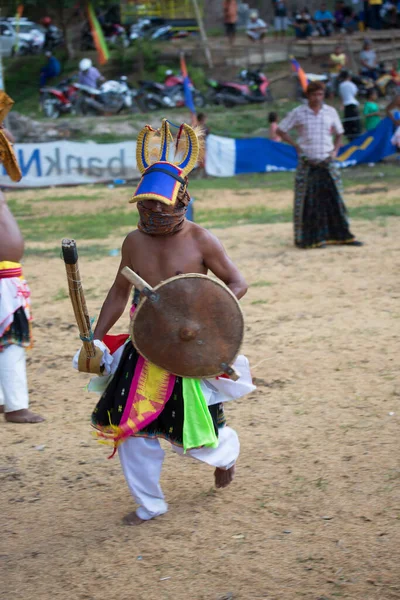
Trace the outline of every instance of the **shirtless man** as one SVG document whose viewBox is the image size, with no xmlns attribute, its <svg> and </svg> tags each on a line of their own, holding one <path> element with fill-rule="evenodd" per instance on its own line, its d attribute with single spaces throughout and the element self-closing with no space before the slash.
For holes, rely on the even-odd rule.
<svg viewBox="0 0 400 600">
<path fill-rule="evenodd" d="M 178 274 L 195 273 L 206 274 L 210 271 L 225 283 L 239 300 L 247 292 L 247 285 L 243 277 L 227 255 L 222 245 L 215 236 L 198 225 L 186 220 L 185 215 L 190 198 L 187 192 L 187 180 L 185 172 L 176 175 L 176 166 L 169 162 L 158 162 L 152 165 L 143 165 L 143 176 L 132 201 L 138 201 L 139 220 L 138 229 L 129 233 L 123 243 L 121 262 L 114 282 L 103 305 L 93 336 L 99 346 L 108 332 L 122 315 L 130 296 L 132 284 L 120 273 L 125 266 L 132 269 L 152 286 Z M 170 400 L 165 403 L 161 413 L 146 427 L 128 437 L 118 448 L 120 460 L 129 488 L 140 508 L 134 513 L 130 513 L 124 520 L 125 524 L 134 525 L 166 513 L 167 507 L 159 483 L 163 454 L 157 438 L 161 437 L 171 442 L 175 451 L 182 454 L 182 433 L 184 410 L 184 401 L 182 389 L 182 378 L 177 377 Z M 236 433 L 228 427 L 217 428 L 224 424 L 222 404 L 208 407 L 218 438 L 217 447 L 197 447 L 187 451 L 187 455 L 215 466 L 215 486 L 221 488 L 230 484 L 234 476 L 236 459 L 239 453 L 239 445 Z M 128 340 L 114 376 L 93 413 L 92 421 L 96 428 L 105 430 L 115 407 L 122 413 L 128 389 L 131 395 L 133 373 L 137 369 L 138 355 L 132 344 Z M 150 199 L 155 189 L 160 195 L 160 182 L 165 182 L 166 190 L 171 187 L 176 190 L 171 196 L 165 191 L 165 200 Z M 175 181 L 178 176 L 181 184 L 177 194 Z M 138 162 L 140 167 L 140 143 L 138 139 Z M 185 420 L 191 416 L 185 413 Z"/>
<path fill-rule="evenodd" d="M 7 322 L 7 326 L 0 329 L 0 413 L 4 413 L 5 420 L 14 423 L 37 423 L 45 420 L 40 416 L 28 410 L 28 394 L 24 348 L 30 344 L 29 314 L 29 307 L 26 296 L 17 296 L 16 305 L 6 304 L 12 308 L 12 313 L 3 315 L 5 302 L 0 305 L 0 322 Z M 24 241 L 18 225 L 7 204 L 4 194 L 0 191 L 0 297 L 7 299 L 8 294 L 16 297 L 12 290 L 19 290 L 29 295 L 29 290 L 26 284 L 21 278 L 22 274 L 20 264 L 24 250 Z"/>
</svg>

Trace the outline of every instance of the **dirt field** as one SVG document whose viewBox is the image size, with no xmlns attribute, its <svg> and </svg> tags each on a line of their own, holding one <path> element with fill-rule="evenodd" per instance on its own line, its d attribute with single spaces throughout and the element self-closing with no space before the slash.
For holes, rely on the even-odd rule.
<svg viewBox="0 0 400 600">
<path fill-rule="evenodd" d="M 136 528 L 123 527 L 121 517 L 134 508 L 116 457 L 108 462 L 109 449 L 92 440 L 89 417 L 97 397 L 84 391 L 88 377 L 71 370 L 71 357 L 79 346 L 62 260 L 28 256 L 24 268 L 33 292 L 35 349 L 29 354 L 29 383 L 32 407 L 48 418 L 44 424 L 29 427 L 0 423 L 3 450 L 1 460 L 2 598 L 34 600 L 306 600 L 391 600 L 400 598 L 400 496 L 399 433 L 400 219 L 388 218 L 383 221 L 355 221 L 352 228 L 367 245 L 363 248 L 332 247 L 325 250 L 299 251 L 293 248 L 291 224 L 242 226 L 216 231 L 251 285 L 243 304 L 247 324 L 244 351 L 252 362 L 257 392 L 226 407 L 228 422 L 238 431 L 242 445 L 236 480 L 230 488 L 215 492 L 210 468 L 168 452 L 161 481 L 171 511 L 159 519 Z M 81 259 L 81 270 L 91 315 L 96 315 L 114 276 L 120 258 L 99 252 L 98 259 Z M 286 207 L 291 203 L 291 192 L 251 195 L 227 191 L 219 193 L 218 207 L 230 206 L 236 201 Z M 67 205 L 44 200 L 36 209 L 61 215 Z M 95 204 L 78 200 L 69 206 L 73 213 L 88 212 Z M 120 237 L 95 242 L 118 248 Z M 125 192 L 118 190 L 107 203 L 114 207 Z M 9 195 L 27 203 L 31 194 L 13 194 Z M 210 191 L 197 200 L 207 206 Z M 127 320 L 120 321 L 116 331 L 126 330 Z M 366 197 L 353 196 L 351 202 L 367 202 Z"/>
</svg>

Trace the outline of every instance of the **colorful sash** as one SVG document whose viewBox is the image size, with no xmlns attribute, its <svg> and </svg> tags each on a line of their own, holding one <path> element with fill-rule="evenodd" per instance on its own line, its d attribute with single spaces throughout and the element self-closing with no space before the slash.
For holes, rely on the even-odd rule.
<svg viewBox="0 0 400 600">
<path fill-rule="evenodd" d="M 30 307 L 30 290 L 23 276 L 21 265 L 10 261 L 0 261 L 0 350 L 5 346 L 12 344 L 16 344 L 26 347 L 30 347 L 30 328 L 28 324 L 31 320 Z M 15 331 L 11 331 L 15 316 L 16 314 L 21 322 L 15 327 Z"/>
<path fill-rule="evenodd" d="M 114 444 L 114 454 L 118 446 L 126 439 L 142 430 L 159 416 L 172 393 L 175 383 L 176 377 L 139 356 L 119 426 L 111 423 L 97 432 L 98 436 Z"/>
</svg>

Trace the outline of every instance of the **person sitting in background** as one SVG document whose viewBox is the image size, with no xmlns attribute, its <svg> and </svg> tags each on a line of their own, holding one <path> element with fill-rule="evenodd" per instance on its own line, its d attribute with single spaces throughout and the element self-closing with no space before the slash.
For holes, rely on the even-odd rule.
<svg viewBox="0 0 400 600">
<path fill-rule="evenodd" d="M 323 2 L 320 9 L 315 12 L 314 16 L 314 20 L 316 29 L 321 36 L 330 36 L 333 31 L 333 26 L 334 18 L 331 12 L 327 9 L 327 5 Z"/>
<path fill-rule="evenodd" d="M 344 108 L 344 119 L 343 121 L 345 133 L 350 142 L 361 134 L 361 124 L 359 112 L 359 103 L 356 98 L 358 91 L 357 87 L 352 80 L 351 72 L 346 71 L 342 71 L 343 80 L 339 87 L 339 95 L 342 101 Z"/>
<path fill-rule="evenodd" d="M 268 120 L 270 124 L 269 127 L 269 136 L 270 140 L 277 142 L 281 142 L 283 139 L 279 136 L 277 132 L 278 128 L 278 114 L 275 112 L 270 112 L 268 116 Z"/>
<path fill-rule="evenodd" d="M 392 63 L 392 67 L 390 71 L 390 75 L 392 76 L 393 80 L 397 86 L 400 86 L 400 78 L 399 65 L 397 60 L 394 60 Z"/>
<path fill-rule="evenodd" d="M 313 33 L 313 29 L 311 23 L 311 17 L 306 8 L 305 8 L 296 14 L 293 26 L 295 30 L 295 34 L 297 39 L 306 39 L 310 37 Z"/>
<path fill-rule="evenodd" d="M 44 87 L 47 83 L 47 81 L 53 78 L 58 76 L 61 72 L 61 65 L 58 59 L 49 51 L 44 53 L 48 60 L 45 66 L 41 69 L 40 74 L 40 87 Z"/>
<path fill-rule="evenodd" d="M 378 95 L 376 89 L 370 89 L 367 93 L 367 100 L 364 106 L 363 110 L 363 114 L 365 118 L 365 127 L 367 131 L 374 129 L 380 122 L 380 109 L 377 103 L 377 99 Z"/>
<path fill-rule="evenodd" d="M 92 65 L 91 59 L 85 58 L 80 61 L 79 66 L 80 71 L 78 80 L 79 84 L 94 88 L 97 88 L 97 84 L 105 80 L 97 68 Z"/>
<path fill-rule="evenodd" d="M 383 23 L 384 28 L 396 28 L 397 24 L 397 7 L 395 3 L 390 0 L 386 0 L 383 5 L 381 11 L 382 25 Z"/>
<path fill-rule="evenodd" d="M 344 13 L 345 3 L 342 1 L 338 1 L 335 6 L 334 19 L 334 25 L 335 29 L 339 32 L 342 32 L 343 28 L 344 17 L 345 17 Z"/>
<path fill-rule="evenodd" d="M 330 71 L 331 75 L 338 75 L 345 67 L 347 63 L 347 57 L 343 50 L 342 46 L 339 44 L 335 46 L 334 52 L 330 55 L 329 59 Z"/>
<path fill-rule="evenodd" d="M 396 95 L 394 99 L 389 103 L 385 110 L 385 113 L 387 117 L 389 117 L 397 128 L 400 127 L 400 94 Z"/>
<path fill-rule="evenodd" d="M 358 30 L 358 17 L 356 17 L 354 10 L 350 7 L 344 7 L 344 12 L 343 29 L 345 33 L 351 34 Z"/>
<path fill-rule="evenodd" d="M 254 10 L 250 12 L 250 19 L 248 23 L 246 32 L 249 38 L 253 41 L 258 41 L 264 38 L 267 32 L 267 25 L 258 15 L 258 11 Z"/>
<path fill-rule="evenodd" d="M 378 76 L 378 67 L 377 56 L 375 50 L 373 50 L 371 42 L 368 40 L 364 41 L 363 49 L 360 54 L 361 72 L 362 75 L 372 78 L 375 82 Z"/>
</svg>

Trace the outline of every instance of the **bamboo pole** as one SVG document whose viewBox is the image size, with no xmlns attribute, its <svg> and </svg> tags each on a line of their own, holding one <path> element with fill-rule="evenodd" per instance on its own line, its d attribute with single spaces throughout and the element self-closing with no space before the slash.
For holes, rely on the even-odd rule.
<svg viewBox="0 0 400 600">
<path fill-rule="evenodd" d="M 192 0 L 197 22 L 199 27 L 201 37 L 203 45 L 204 52 L 207 62 L 209 68 L 213 68 L 213 61 L 209 45 L 207 36 L 198 3 L 198 0 Z"/>
<path fill-rule="evenodd" d="M 80 335 L 86 354 L 87 358 L 94 358 L 96 353 L 91 326 L 91 322 L 87 308 L 81 280 L 78 263 L 78 255 L 76 241 L 69 239 L 62 239 L 62 252 L 67 274 L 69 293 Z"/>
</svg>

